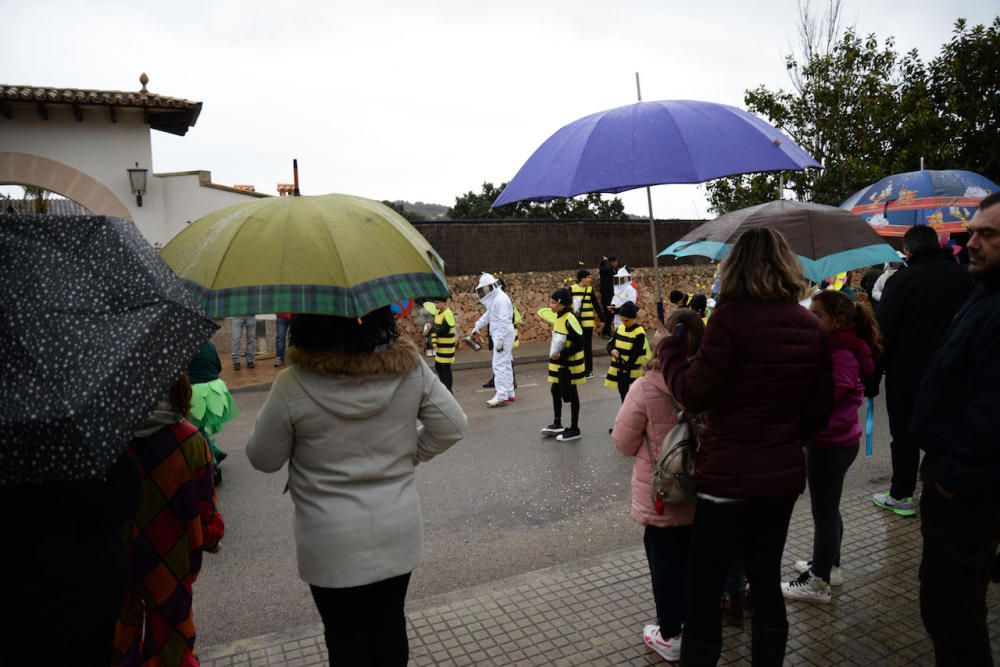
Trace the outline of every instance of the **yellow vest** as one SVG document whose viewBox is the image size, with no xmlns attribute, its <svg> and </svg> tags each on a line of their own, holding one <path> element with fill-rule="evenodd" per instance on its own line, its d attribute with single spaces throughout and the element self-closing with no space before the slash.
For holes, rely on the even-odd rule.
<svg viewBox="0 0 1000 667">
<path fill-rule="evenodd" d="M 432 342 L 435 352 L 435 362 L 443 364 L 450 364 L 454 363 L 456 344 L 456 338 L 455 319 L 453 313 L 449 307 L 435 315 L 434 322 L 435 328 L 446 322 L 448 326 L 448 330 L 446 334 L 432 333 Z"/>
<path fill-rule="evenodd" d="M 578 319 L 582 327 L 593 329 L 595 326 L 595 316 L 593 296 L 594 291 L 592 286 L 584 287 L 578 284 L 571 285 L 571 294 L 574 298 L 578 297 L 582 297 L 581 310 Z"/>
<path fill-rule="evenodd" d="M 560 368 L 568 366 L 572 384 L 584 384 L 586 380 L 585 359 L 582 347 L 566 359 L 560 358 L 560 363 L 549 361 L 548 368 L 548 382 L 558 384 Z M 568 335 L 570 327 L 578 334 L 582 334 L 582 328 L 574 315 L 567 310 L 557 316 L 553 324 L 553 331 L 558 334 Z M 566 345 L 570 344 L 567 339 Z"/>
<path fill-rule="evenodd" d="M 641 334 L 645 336 L 645 331 L 640 325 L 636 324 L 628 331 L 623 323 L 617 328 L 614 338 L 614 350 L 618 351 L 621 356 L 617 359 L 613 359 L 603 386 L 611 388 L 617 388 L 619 379 L 620 367 L 624 365 L 634 346 L 637 336 Z M 644 341 L 644 349 L 637 359 L 634 366 L 628 374 L 629 383 L 643 376 L 645 372 L 643 366 L 652 357 L 649 346 L 648 337 Z"/>
</svg>

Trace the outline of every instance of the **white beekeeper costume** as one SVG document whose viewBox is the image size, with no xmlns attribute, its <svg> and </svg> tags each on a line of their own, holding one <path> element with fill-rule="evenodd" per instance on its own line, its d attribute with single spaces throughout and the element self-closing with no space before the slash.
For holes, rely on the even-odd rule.
<svg viewBox="0 0 1000 667">
<path fill-rule="evenodd" d="M 498 407 L 504 405 L 515 396 L 512 366 L 512 351 L 514 346 L 515 332 L 513 321 L 513 306 L 510 299 L 503 290 L 498 279 L 488 273 L 482 273 L 476 289 L 480 301 L 487 309 L 483 316 L 474 324 L 477 332 L 488 324 L 493 344 L 492 366 L 496 393 L 487 403 L 490 407 Z"/>
<path fill-rule="evenodd" d="M 611 301 L 611 305 L 616 308 L 616 313 L 614 317 L 614 325 L 615 331 L 621 324 L 621 320 L 617 313 L 617 309 L 621 307 L 624 303 L 631 301 L 638 304 L 637 290 L 632 285 L 632 278 L 625 266 L 621 267 L 613 278 L 613 283 L 614 295 Z"/>
</svg>

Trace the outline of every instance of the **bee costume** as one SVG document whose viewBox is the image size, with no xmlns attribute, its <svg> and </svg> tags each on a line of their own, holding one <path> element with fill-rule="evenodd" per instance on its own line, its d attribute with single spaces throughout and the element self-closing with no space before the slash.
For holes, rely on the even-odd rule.
<svg viewBox="0 0 1000 667">
<path fill-rule="evenodd" d="M 570 290 L 561 287 L 550 296 L 562 309 L 543 308 L 538 311 L 539 316 L 554 327 L 549 351 L 548 380 L 551 385 L 554 419 L 553 423 L 541 430 L 543 435 L 554 436 L 560 441 L 576 440 L 582 437 L 579 427 L 580 402 L 577 386 L 586 383 L 586 373 L 583 349 L 583 330 L 578 320 L 570 311 L 572 300 Z M 562 402 L 571 403 L 571 426 L 565 429 L 561 424 Z"/>
<path fill-rule="evenodd" d="M 622 323 L 617 328 L 607 348 L 612 357 L 608 373 L 604 382 L 604 386 L 618 389 L 622 402 L 633 381 L 644 375 L 644 365 L 652 356 L 644 329 L 634 320 L 639 310 L 633 302 L 626 302 L 617 310 L 621 318 L 631 320 L 631 324 Z M 612 355 L 615 350 L 619 353 L 617 359 Z"/>
<path fill-rule="evenodd" d="M 431 341 L 434 351 L 435 370 L 443 385 L 451 392 L 453 383 L 452 368 L 455 358 L 457 337 L 455 316 L 449 306 L 440 311 L 433 302 L 425 302 L 424 309 L 435 316 L 431 330 Z"/>
</svg>

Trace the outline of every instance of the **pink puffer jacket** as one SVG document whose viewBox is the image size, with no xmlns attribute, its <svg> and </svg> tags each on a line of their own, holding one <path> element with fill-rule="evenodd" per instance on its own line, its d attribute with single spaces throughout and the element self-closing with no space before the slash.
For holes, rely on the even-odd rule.
<svg viewBox="0 0 1000 667">
<path fill-rule="evenodd" d="M 631 487 L 632 491 L 631 516 L 639 524 L 659 527 L 689 525 L 693 522 L 694 504 L 684 506 L 666 505 L 663 514 L 656 515 L 652 487 L 652 466 L 646 441 L 647 437 L 652 446 L 654 456 L 658 455 L 659 446 L 665 436 L 677 422 L 677 416 L 668 398 L 664 395 L 667 391 L 662 373 L 653 370 L 633 383 L 617 415 L 612 436 L 618 450 L 627 456 L 634 457 Z"/>
</svg>

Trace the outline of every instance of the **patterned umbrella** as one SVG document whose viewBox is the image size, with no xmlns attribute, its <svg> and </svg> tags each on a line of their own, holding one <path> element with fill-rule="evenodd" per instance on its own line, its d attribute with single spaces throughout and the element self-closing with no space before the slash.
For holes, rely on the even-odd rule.
<svg viewBox="0 0 1000 667">
<path fill-rule="evenodd" d="M 132 223 L 108 217 L 0 215 L 0 342 L 6 359 L 0 380 L 0 485 L 24 482 L 65 481 L 100 477 L 125 448 L 135 425 L 144 419 L 216 328 Z"/>
<path fill-rule="evenodd" d="M 192 223 L 165 246 L 159 256 L 187 282 L 212 318 L 273 312 L 316 313 L 359 318 L 372 310 L 411 298 L 448 296 L 448 288 L 443 269 L 443 260 L 418 231 L 404 218 L 377 201 L 347 195 L 332 194 L 261 199 L 219 210 Z"/>
<path fill-rule="evenodd" d="M 965 232 L 965 225 L 975 212 L 980 201 L 991 193 L 1000 190 L 1000 186 L 974 172 L 958 170 L 921 170 L 889 176 L 857 192 L 841 204 L 841 208 L 849 210 L 873 226 L 880 235 L 888 237 L 901 237 L 912 225 L 929 224 L 942 234 Z"/>
<path fill-rule="evenodd" d="M 802 264 L 806 277 L 816 283 L 839 273 L 886 262 L 899 262 L 896 252 L 859 218 L 840 208 L 804 202 L 778 200 L 731 212 L 698 227 L 664 250 L 659 254 L 679 257 L 700 256 L 719 261 L 728 253 L 736 239 L 747 229 L 764 227 L 773 229 L 782 233 Z"/>
</svg>

